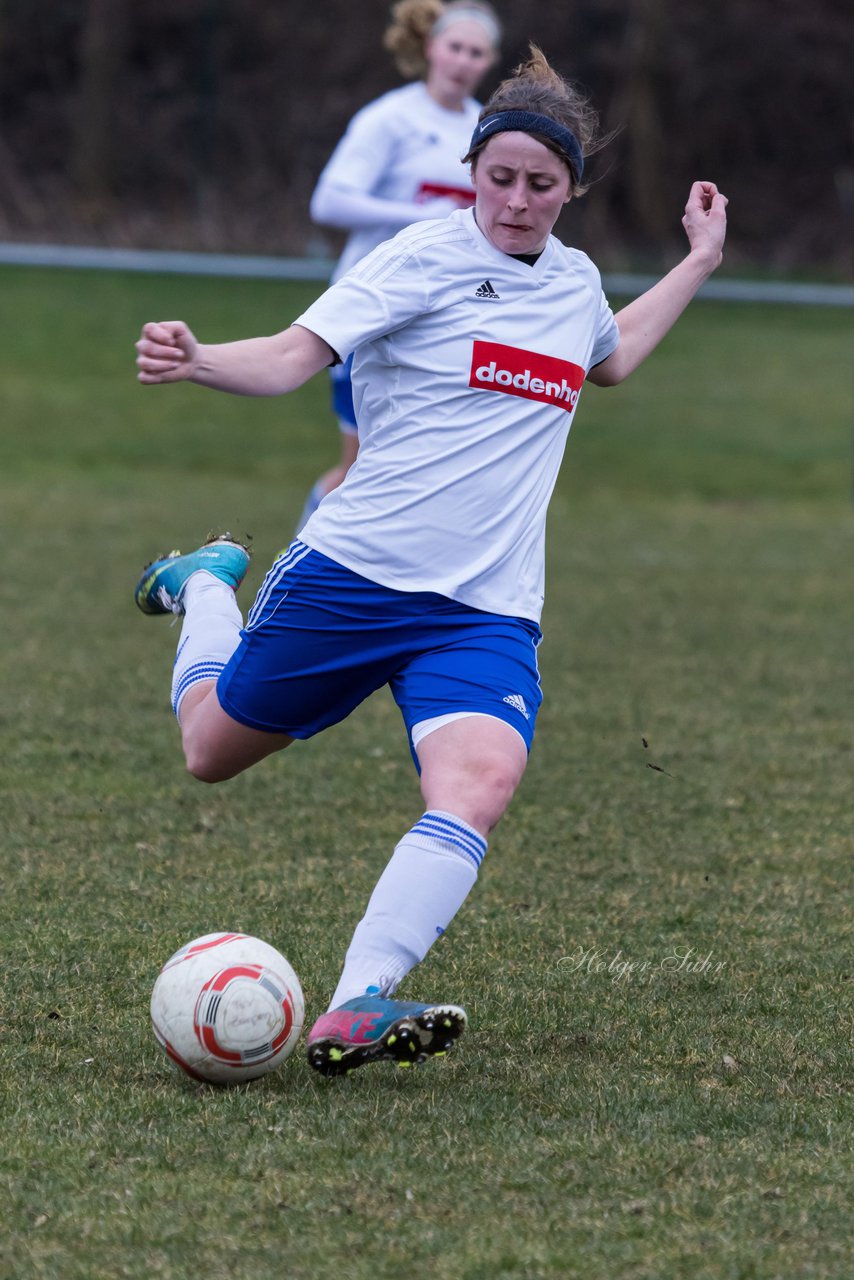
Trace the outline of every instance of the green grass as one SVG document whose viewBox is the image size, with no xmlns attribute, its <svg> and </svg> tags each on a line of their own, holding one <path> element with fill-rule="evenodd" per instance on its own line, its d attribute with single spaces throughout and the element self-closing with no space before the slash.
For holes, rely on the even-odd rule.
<svg viewBox="0 0 854 1280">
<path fill-rule="evenodd" d="M 204 788 L 183 774 L 167 686 L 177 631 L 134 610 L 129 590 L 146 558 L 222 524 L 254 533 L 257 552 L 245 599 L 292 527 L 310 479 L 336 452 L 321 379 L 288 401 L 239 401 L 189 388 L 143 389 L 133 384 L 132 343 L 142 319 L 180 314 L 211 339 L 275 330 L 297 315 L 314 290 L 291 285 L 5 270 L 0 343 L 3 669 L 2 884 L 0 1278 L 14 1280 L 347 1275 L 348 1280 L 423 1274 L 466 1280 L 794 1280 L 851 1276 L 851 780 L 854 761 L 854 686 L 851 681 L 850 316 L 831 312 L 696 305 L 646 368 L 623 389 L 585 392 L 550 517 L 543 711 L 527 777 L 492 842 L 476 892 L 405 991 L 465 1001 L 473 1027 L 454 1057 L 410 1074 L 377 1068 L 337 1083 L 313 1078 L 299 1050 L 274 1076 L 234 1092 L 197 1087 L 174 1076 L 147 1028 L 147 1000 L 159 965 L 183 940 L 219 927 L 258 933 L 283 949 L 302 977 L 310 1019 L 323 1009 L 353 924 L 395 841 L 421 811 L 397 710 L 379 693 L 347 723 L 222 787 Z"/>
</svg>

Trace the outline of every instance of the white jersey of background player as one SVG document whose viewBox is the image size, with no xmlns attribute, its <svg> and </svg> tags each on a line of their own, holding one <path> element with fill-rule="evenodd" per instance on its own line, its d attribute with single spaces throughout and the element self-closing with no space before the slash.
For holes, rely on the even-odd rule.
<svg viewBox="0 0 854 1280">
<path fill-rule="evenodd" d="M 491 6 L 468 0 L 404 0 L 393 9 L 393 19 L 383 38 L 403 75 L 418 78 L 415 82 L 385 94 L 356 113 L 320 177 L 310 203 L 313 221 L 351 232 L 333 275 L 336 280 L 370 251 L 410 223 L 440 217 L 475 203 L 468 169 L 462 164 L 480 108 L 472 95 L 496 57 L 500 28 Z M 341 451 L 339 462 L 316 481 L 299 521 L 300 528 L 324 496 L 342 482 L 358 451 L 358 433 L 350 379 L 352 361 L 347 360 L 331 371 L 332 407 L 340 429 Z"/>
<path fill-rule="evenodd" d="M 405 226 L 424 219 L 444 216 L 454 209 L 472 206 L 475 196 L 462 160 L 480 111 L 480 103 L 467 97 L 458 110 L 451 110 L 434 101 L 425 83 L 421 81 L 388 92 L 356 114 L 321 175 L 311 201 L 312 220 L 322 224 L 347 226 L 351 232 L 333 273 L 333 281 Z"/>
</svg>

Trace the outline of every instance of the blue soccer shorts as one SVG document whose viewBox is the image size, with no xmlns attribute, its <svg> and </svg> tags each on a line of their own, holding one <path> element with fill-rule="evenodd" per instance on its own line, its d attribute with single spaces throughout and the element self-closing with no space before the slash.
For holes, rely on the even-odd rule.
<svg viewBox="0 0 854 1280">
<path fill-rule="evenodd" d="M 412 748 L 412 727 L 435 717 L 460 713 L 481 713 L 498 718 L 518 731 L 529 750 L 542 697 L 536 660 L 542 632 L 534 621 L 484 612 L 428 592 L 404 592 L 384 587 L 355 573 L 297 540 L 274 563 L 259 591 L 237 649 L 218 679 L 217 695 L 227 714 L 248 727 L 305 739 L 344 719 L 373 692 L 387 683 L 403 715 Z"/>
</svg>

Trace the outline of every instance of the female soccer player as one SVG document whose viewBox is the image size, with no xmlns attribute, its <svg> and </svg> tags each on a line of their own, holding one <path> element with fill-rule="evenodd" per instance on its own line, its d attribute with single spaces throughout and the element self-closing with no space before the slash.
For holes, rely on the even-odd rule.
<svg viewBox="0 0 854 1280">
<path fill-rule="evenodd" d="M 311 201 L 311 216 L 316 223 L 338 227 L 350 233 L 332 280 L 337 279 L 366 254 L 409 223 L 441 217 L 474 204 L 474 193 L 462 161 L 481 107 L 472 96 L 496 57 L 501 29 L 492 7 L 477 0 L 402 0 L 392 10 L 392 20 L 383 38 L 403 76 L 416 81 L 385 94 L 357 112 L 321 175 Z M 340 429 L 341 450 L 339 462 L 316 481 L 300 518 L 300 528 L 325 495 L 342 482 L 358 451 L 358 435 L 352 394 L 351 357 L 331 369 L 332 406 Z"/>
<path fill-rule="evenodd" d="M 595 115 L 534 47 L 529 61 L 500 86 L 481 115 L 469 148 L 476 207 L 408 228 L 367 256 L 277 336 L 202 346 L 180 320 L 145 324 L 138 348 L 139 381 L 149 384 L 186 380 L 235 394 L 280 395 L 355 350 L 353 380 L 363 443 L 355 466 L 267 574 L 244 628 L 234 593 L 247 569 L 248 553 L 226 536 L 185 557 L 175 553 L 148 566 L 136 588 L 142 611 L 185 614 L 172 688 L 189 772 L 208 783 L 230 778 L 263 758 L 344 718 L 372 691 L 388 682 L 406 723 L 426 810 L 397 846 L 356 929 L 331 1006 L 308 1033 L 309 1060 L 322 1073 L 338 1073 L 383 1057 L 409 1063 L 446 1050 L 465 1027 L 466 1013 L 455 1005 L 402 1003 L 391 998 L 398 984 L 445 930 L 475 882 L 491 830 L 500 820 L 524 772 L 541 695 L 536 658 L 542 600 L 545 515 L 584 378 L 604 387 L 621 382 L 650 354 L 721 260 L 728 202 L 712 182 L 693 183 L 683 220 L 690 251 L 667 276 L 613 317 L 590 259 L 550 235 L 562 206 L 583 192 L 584 157 L 595 145 Z"/>
</svg>

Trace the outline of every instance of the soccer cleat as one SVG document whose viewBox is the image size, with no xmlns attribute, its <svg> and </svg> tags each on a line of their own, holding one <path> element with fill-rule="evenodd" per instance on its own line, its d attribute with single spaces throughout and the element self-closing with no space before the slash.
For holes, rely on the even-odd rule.
<svg viewBox="0 0 854 1280">
<path fill-rule="evenodd" d="M 250 553 L 246 547 L 232 538 L 230 532 L 211 537 L 196 551 L 183 556 L 177 550 L 147 565 L 133 593 L 137 606 L 146 614 L 183 613 L 183 592 L 189 577 L 200 570 L 210 572 L 236 591 L 243 579 L 249 565 Z"/>
<path fill-rule="evenodd" d="M 391 1060 L 404 1067 L 420 1064 L 430 1057 L 442 1056 L 450 1050 L 466 1028 L 468 1016 L 461 1007 L 443 1004 L 432 1005 L 399 1001 L 383 998 L 371 988 L 365 995 L 346 1002 L 339 1008 L 322 1015 L 312 1027 L 307 1040 L 307 1054 L 310 1065 L 324 1076 L 343 1075 L 370 1062 Z"/>
</svg>

